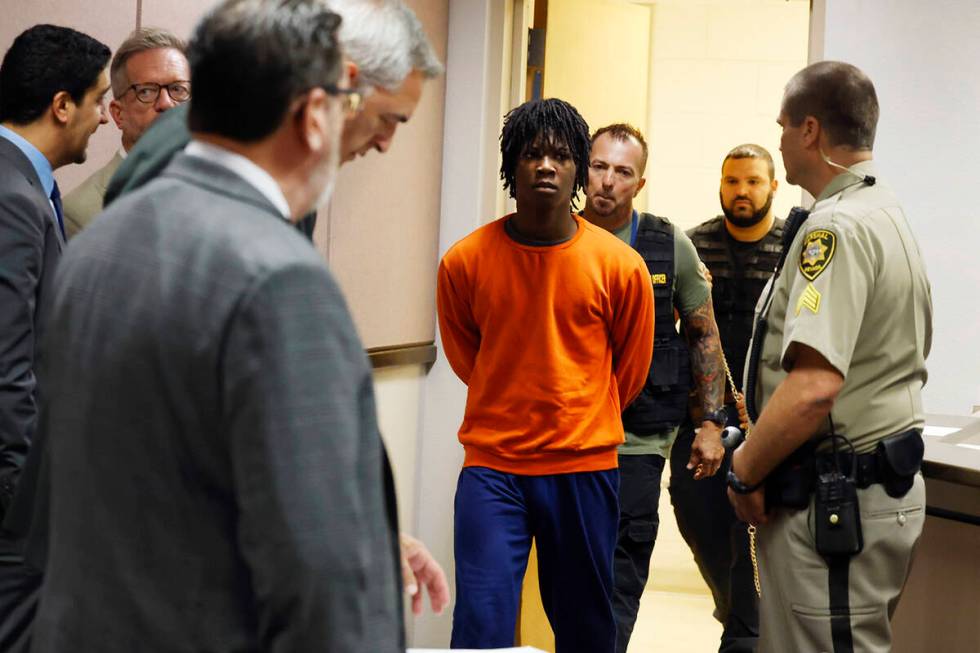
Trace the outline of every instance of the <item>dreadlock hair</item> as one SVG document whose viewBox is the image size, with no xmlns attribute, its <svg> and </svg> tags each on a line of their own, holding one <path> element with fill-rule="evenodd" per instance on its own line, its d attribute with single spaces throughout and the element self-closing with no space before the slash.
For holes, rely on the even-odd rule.
<svg viewBox="0 0 980 653">
<path fill-rule="evenodd" d="M 560 144 L 568 146 L 577 169 L 572 191 L 573 205 L 575 196 L 587 186 L 589 161 L 591 145 L 588 125 L 575 108 L 567 102 L 556 98 L 549 99 L 529 101 L 506 113 L 500 138 L 502 159 L 500 174 L 505 190 L 509 190 L 510 197 L 516 199 L 515 177 L 517 164 L 524 150 L 540 137 L 552 145 Z"/>
</svg>

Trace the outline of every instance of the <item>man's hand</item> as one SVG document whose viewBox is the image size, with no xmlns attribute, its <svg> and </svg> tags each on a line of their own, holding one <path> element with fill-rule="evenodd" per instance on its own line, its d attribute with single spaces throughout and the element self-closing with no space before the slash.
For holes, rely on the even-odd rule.
<svg viewBox="0 0 980 653">
<path fill-rule="evenodd" d="M 402 532 L 400 536 L 401 563 L 405 590 L 412 598 L 412 613 L 419 616 L 423 609 L 423 593 L 420 588 L 425 586 L 429 595 L 431 608 L 435 614 L 441 614 L 449 601 L 449 590 L 447 581 L 443 570 L 422 542 Z"/>
<path fill-rule="evenodd" d="M 692 445 L 690 458 L 686 468 L 694 471 L 694 479 L 698 480 L 712 476 L 717 472 L 724 458 L 725 452 L 721 439 L 721 427 L 712 421 L 704 421 L 697 433 Z"/>
<path fill-rule="evenodd" d="M 752 525 L 757 525 L 766 523 L 768 518 L 765 512 L 765 487 L 761 485 L 758 490 L 748 494 L 740 494 L 736 493 L 729 487 L 727 491 L 729 499 L 734 509 L 739 520 Z"/>
</svg>

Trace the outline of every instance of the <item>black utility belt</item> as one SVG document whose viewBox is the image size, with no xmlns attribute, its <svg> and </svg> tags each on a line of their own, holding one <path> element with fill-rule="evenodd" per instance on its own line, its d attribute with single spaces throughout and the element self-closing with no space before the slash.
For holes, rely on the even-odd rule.
<svg viewBox="0 0 980 653">
<path fill-rule="evenodd" d="M 912 487 L 915 475 L 920 471 L 924 450 L 924 444 L 920 429 L 912 429 L 881 439 L 873 452 L 855 455 L 849 452 L 816 452 L 817 441 L 809 442 L 795 452 L 772 472 L 765 481 L 767 507 L 808 508 L 811 496 L 815 491 L 820 474 L 831 468 L 839 468 L 847 474 L 853 470 L 853 484 L 855 488 L 864 489 L 874 484 L 882 484 L 888 495 L 897 498 L 904 496 Z"/>
</svg>

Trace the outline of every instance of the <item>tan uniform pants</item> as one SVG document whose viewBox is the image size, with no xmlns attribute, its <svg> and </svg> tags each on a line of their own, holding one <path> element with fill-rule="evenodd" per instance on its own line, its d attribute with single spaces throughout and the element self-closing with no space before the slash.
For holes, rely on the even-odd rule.
<svg viewBox="0 0 980 653">
<path fill-rule="evenodd" d="M 835 653 L 831 624 L 828 564 L 814 549 L 813 499 L 808 510 L 777 509 L 771 513 L 769 523 L 760 526 L 757 540 L 761 583 L 759 653 Z M 903 498 L 890 498 L 879 483 L 857 492 L 862 518 L 864 546 L 860 554 L 851 558 L 848 570 L 848 591 L 851 634 L 854 653 L 888 653 L 891 649 L 890 619 L 896 607 L 909 572 L 912 555 L 925 521 L 925 484 L 919 474 L 912 488 Z"/>
</svg>

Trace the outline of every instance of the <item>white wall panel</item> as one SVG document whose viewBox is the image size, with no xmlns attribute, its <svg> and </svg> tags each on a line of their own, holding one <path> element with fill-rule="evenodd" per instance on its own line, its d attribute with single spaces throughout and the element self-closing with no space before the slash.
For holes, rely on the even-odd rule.
<svg viewBox="0 0 980 653">
<path fill-rule="evenodd" d="M 976 262 L 980 246 L 980 223 L 977 216 L 977 180 L 980 176 L 980 43 L 980 5 L 974 0 L 937 0 L 929 3 L 883 0 L 829 0 L 823 4 L 823 58 L 848 61 L 865 70 L 875 85 L 881 108 L 874 155 L 881 177 L 895 190 L 903 204 L 925 256 L 935 307 L 934 348 L 927 362 L 930 374 L 924 395 L 925 409 L 933 413 L 968 414 L 972 406 L 980 403 L 980 311 L 977 300 L 980 272 Z"/>
</svg>

